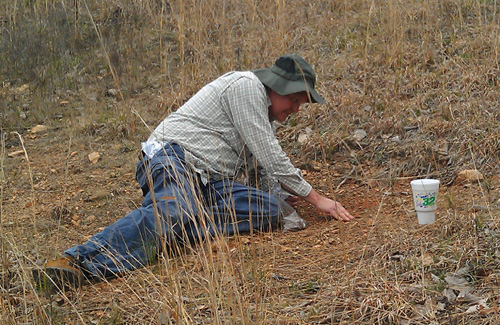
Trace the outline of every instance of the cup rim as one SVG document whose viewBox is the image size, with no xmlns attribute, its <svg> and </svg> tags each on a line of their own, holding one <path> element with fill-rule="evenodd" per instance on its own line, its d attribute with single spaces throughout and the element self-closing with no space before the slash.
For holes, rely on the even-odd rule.
<svg viewBox="0 0 500 325">
<path fill-rule="evenodd" d="M 422 179 L 416 179 L 411 181 L 410 184 L 413 185 L 433 185 L 440 184 L 440 180 L 438 179 L 431 179 L 426 178 Z"/>
</svg>

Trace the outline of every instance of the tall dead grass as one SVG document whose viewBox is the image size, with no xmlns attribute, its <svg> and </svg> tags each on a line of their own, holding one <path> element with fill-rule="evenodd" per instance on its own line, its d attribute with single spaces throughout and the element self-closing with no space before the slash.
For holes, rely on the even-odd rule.
<svg viewBox="0 0 500 325">
<path fill-rule="evenodd" d="M 101 2 L 83 0 L 5 1 L 0 4 L 0 120 L 2 149 L 0 158 L 1 318 L 4 323 L 197 323 L 367 323 L 498 322 L 498 209 L 499 115 L 499 18 L 497 1 L 456 0 L 398 1 L 328 1 L 116 0 Z M 311 105 L 281 129 L 280 137 L 294 160 L 322 162 L 325 182 L 341 186 L 346 176 L 358 184 L 370 184 L 345 198 L 354 201 L 373 197 L 376 203 L 358 223 L 342 226 L 332 223 L 302 235 L 256 234 L 250 237 L 218 238 L 172 256 L 160 256 L 158 264 L 113 281 L 91 286 L 75 293 L 47 297 L 34 289 L 28 272 L 48 256 L 55 256 L 70 243 L 84 239 L 78 228 L 63 226 L 66 210 L 59 209 L 58 225 L 45 222 L 40 200 L 52 197 L 30 181 L 30 160 L 9 160 L 6 155 L 20 144 L 12 130 L 27 138 L 30 126 L 44 123 L 59 129 L 66 145 L 62 156 L 68 171 L 74 146 L 89 147 L 105 141 L 135 147 L 164 116 L 179 106 L 204 84 L 224 72 L 235 69 L 251 69 L 270 65 L 281 53 L 298 52 L 314 64 L 318 77 L 318 88 L 329 104 L 323 106 Z M 444 186 L 453 183 L 457 170 L 476 167 L 484 173 L 487 181 L 457 190 L 443 188 L 440 223 L 421 229 L 409 222 L 411 200 L 396 188 L 400 179 L 427 175 L 442 178 Z M 35 182 L 47 178 L 48 166 L 34 166 Z M 359 141 L 351 136 L 356 129 L 363 129 L 368 135 Z M 43 156 L 34 147 L 25 149 L 26 157 Z M 296 141 L 308 126 L 311 130 L 306 143 Z M 69 192 L 75 188 L 67 171 L 64 180 Z M 468 280 L 457 287 L 447 276 Z M 376 191 L 372 180 L 380 182 L 382 191 Z M 457 296 L 470 288 L 472 296 Z M 470 211 L 472 203 L 485 209 Z M 481 306 L 477 312 L 467 312 L 473 306 Z M 324 191 L 334 192 L 330 184 Z M 42 142 L 55 147 L 55 142 Z"/>
</svg>

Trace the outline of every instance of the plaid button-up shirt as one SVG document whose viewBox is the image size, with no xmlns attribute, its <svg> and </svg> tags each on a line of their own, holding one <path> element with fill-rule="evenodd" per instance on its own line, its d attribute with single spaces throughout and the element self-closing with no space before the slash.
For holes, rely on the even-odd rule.
<svg viewBox="0 0 500 325">
<path fill-rule="evenodd" d="M 186 160 L 201 176 L 204 183 L 209 179 L 220 180 L 224 178 L 235 178 L 242 175 L 251 178 L 257 162 L 259 170 L 263 170 L 265 175 L 277 181 L 301 196 L 307 196 L 313 187 L 303 178 L 300 170 L 294 167 L 277 140 L 272 122 L 269 117 L 268 108 L 271 103 L 264 86 L 251 71 L 246 72 L 229 72 L 208 84 L 177 110 L 164 119 L 142 146 L 144 152 L 151 157 L 169 141 L 173 141 L 183 148 Z"/>
</svg>

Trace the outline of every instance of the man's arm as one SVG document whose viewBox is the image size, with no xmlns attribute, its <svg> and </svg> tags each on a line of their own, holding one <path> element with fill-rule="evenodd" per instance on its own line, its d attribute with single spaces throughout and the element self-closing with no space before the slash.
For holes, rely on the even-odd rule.
<svg viewBox="0 0 500 325">
<path fill-rule="evenodd" d="M 278 181 L 267 173 L 265 169 L 260 166 L 253 155 L 247 159 L 245 174 L 246 178 L 246 185 L 254 187 L 266 192 L 270 192 L 279 185 Z"/>
<path fill-rule="evenodd" d="M 286 201 L 293 206 L 297 205 L 298 197 L 313 205 L 319 210 L 323 212 L 327 213 L 333 217 L 338 220 L 344 221 L 348 221 L 356 218 L 350 214 L 342 205 L 342 204 L 338 202 L 319 194 L 313 187 L 310 192 L 307 196 L 303 197 L 299 196 L 291 197 Z M 294 192 L 284 187 L 288 191 L 292 193 Z"/>
<path fill-rule="evenodd" d="M 224 95 L 223 108 L 231 118 L 234 126 L 237 130 L 242 140 L 258 161 L 260 166 L 266 170 L 269 176 L 274 178 L 282 184 L 294 189 L 295 192 L 303 196 L 310 192 L 311 186 L 308 182 L 304 180 L 299 169 L 293 166 L 289 158 L 283 150 L 276 137 L 269 116 L 269 101 L 264 87 L 257 79 L 242 78 L 236 83 L 235 83 L 225 91 Z"/>
</svg>

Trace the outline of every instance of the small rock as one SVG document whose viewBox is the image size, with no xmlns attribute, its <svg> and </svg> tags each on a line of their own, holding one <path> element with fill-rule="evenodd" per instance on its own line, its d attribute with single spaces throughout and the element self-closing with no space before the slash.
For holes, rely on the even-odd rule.
<svg viewBox="0 0 500 325">
<path fill-rule="evenodd" d="M 48 131 L 48 127 L 44 125 L 37 125 L 33 127 L 30 132 L 33 134 L 37 134 L 44 133 Z"/>
<path fill-rule="evenodd" d="M 119 95 L 119 91 L 116 89 L 111 88 L 106 91 L 105 96 L 112 97 L 117 97 Z"/>
<path fill-rule="evenodd" d="M 308 141 L 308 135 L 304 133 L 301 133 L 298 137 L 297 141 L 301 144 L 303 145 L 304 144 Z"/>
<path fill-rule="evenodd" d="M 392 142 L 397 143 L 401 143 L 401 140 L 399 136 L 397 134 L 395 137 L 394 135 L 391 139 Z"/>
<path fill-rule="evenodd" d="M 88 157 L 89 161 L 94 164 L 98 162 L 101 157 L 101 155 L 97 152 L 93 152 L 88 155 Z"/>
<path fill-rule="evenodd" d="M 352 135 L 353 140 L 357 141 L 358 142 L 362 140 L 367 136 L 367 132 L 362 129 L 357 129 L 356 131 L 355 129 L 353 136 Z"/>
</svg>

